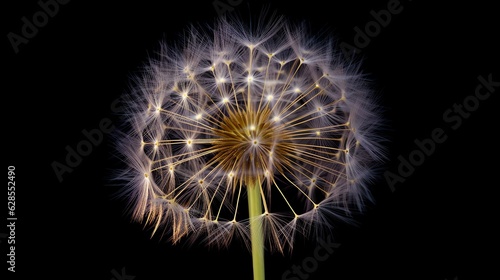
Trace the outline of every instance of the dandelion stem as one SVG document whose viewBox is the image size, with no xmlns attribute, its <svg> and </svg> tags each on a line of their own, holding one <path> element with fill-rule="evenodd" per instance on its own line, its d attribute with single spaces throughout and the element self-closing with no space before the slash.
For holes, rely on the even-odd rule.
<svg viewBox="0 0 500 280">
<path fill-rule="evenodd" d="M 260 185 L 257 183 L 253 183 L 247 186 L 248 201 L 249 207 L 250 229 L 251 247 L 253 267 L 254 280 L 265 280 L 264 252 L 263 234 L 262 221 L 258 218 L 262 213 L 262 202 L 260 189 Z"/>
</svg>

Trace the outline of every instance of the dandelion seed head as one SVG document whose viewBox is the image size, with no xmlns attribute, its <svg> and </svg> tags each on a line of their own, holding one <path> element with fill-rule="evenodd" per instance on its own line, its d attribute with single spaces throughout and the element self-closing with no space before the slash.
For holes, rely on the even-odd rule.
<svg viewBox="0 0 500 280">
<path fill-rule="evenodd" d="M 362 209 L 365 202 L 370 199 L 369 183 L 374 175 L 374 167 L 383 157 L 382 138 L 377 131 L 382 125 L 373 96 L 356 65 L 344 63 L 339 55 L 318 38 L 310 38 L 306 29 L 292 25 L 282 18 L 275 18 L 248 26 L 234 18 L 220 20 L 208 31 L 190 29 L 191 35 L 175 47 L 162 45 L 162 55 L 149 61 L 145 72 L 139 77 L 127 104 L 127 131 L 120 135 L 118 148 L 128 164 L 120 178 L 126 181 L 123 194 L 129 199 L 134 220 L 151 225 L 154 234 L 165 234 L 175 243 L 184 238 L 201 239 L 212 245 L 224 247 L 237 238 L 249 243 L 249 221 L 244 200 L 248 186 L 260 184 L 264 212 L 259 218 L 263 223 L 267 245 L 273 250 L 282 251 L 287 247 L 292 248 L 295 237 L 299 234 L 307 236 L 327 225 L 331 216 L 342 219 L 353 209 Z"/>
</svg>

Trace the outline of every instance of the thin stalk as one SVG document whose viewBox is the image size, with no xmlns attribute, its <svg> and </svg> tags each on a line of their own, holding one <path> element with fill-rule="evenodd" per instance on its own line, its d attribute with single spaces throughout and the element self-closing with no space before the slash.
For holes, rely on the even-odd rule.
<svg viewBox="0 0 500 280">
<path fill-rule="evenodd" d="M 262 213 L 262 201 L 260 189 L 260 185 L 258 183 L 254 183 L 247 186 L 248 202 L 249 208 L 250 228 L 251 248 L 253 267 L 254 280 L 265 280 L 264 252 L 263 231 L 262 224 L 262 220 L 258 218 Z"/>
</svg>

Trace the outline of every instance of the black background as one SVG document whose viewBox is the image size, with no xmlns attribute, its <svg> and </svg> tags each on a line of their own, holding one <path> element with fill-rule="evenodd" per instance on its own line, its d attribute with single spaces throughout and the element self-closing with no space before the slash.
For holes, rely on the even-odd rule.
<svg viewBox="0 0 500 280">
<path fill-rule="evenodd" d="M 124 271 L 137 279 L 251 279 L 251 255 L 237 245 L 225 250 L 209 250 L 200 246 L 172 245 L 155 237 L 150 240 L 149 233 L 123 215 L 123 203 L 109 199 L 115 188 L 106 181 L 115 165 L 109 135 L 76 167 L 59 182 L 51 166 L 54 161 L 65 163 L 66 146 L 74 147 L 85 138 L 81 131 L 96 129 L 103 118 L 118 121 L 111 107 L 112 102 L 128 89 L 129 79 L 157 48 L 159 40 L 176 41 L 189 23 L 209 23 L 218 17 L 211 1 L 139 1 L 121 2 L 73 1 L 61 6 L 59 12 L 15 53 L 7 37 L 8 32 L 20 34 L 23 16 L 29 18 L 40 9 L 36 1 L 21 1 L 2 4 L 2 41 L 3 127 L 4 167 L 16 165 L 16 277 L 36 279 L 119 279 L 112 273 Z M 377 202 L 360 221 L 361 227 L 341 225 L 335 228 L 335 240 L 342 245 L 306 279 L 481 279 L 498 276 L 498 231 L 493 227 L 498 221 L 497 175 L 498 163 L 498 87 L 455 131 L 443 119 L 443 113 L 474 93 L 480 75 L 500 82 L 497 8 L 480 2 L 444 4 L 401 0 L 402 12 L 392 16 L 391 20 L 357 57 L 363 59 L 363 68 L 374 80 L 374 92 L 380 95 L 390 130 L 389 158 L 386 169 L 397 173 L 398 155 L 405 157 L 416 148 L 413 140 L 428 138 L 434 128 L 443 128 L 448 138 L 402 183 L 397 183 L 393 193 L 383 176 L 372 185 Z M 354 45 L 355 25 L 362 29 L 373 19 L 369 11 L 387 9 L 387 1 L 335 1 L 329 2 L 309 1 L 269 1 L 264 4 L 295 21 L 306 20 L 314 30 L 331 32 L 338 40 Z M 267 279 L 281 279 L 284 272 L 314 253 L 315 241 L 298 242 L 292 255 L 267 254 L 266 259 Z M 233 12 L 259 11 L 263 3 L 243 0 Z M 2 273 L 6 270 L 7 242 L 1 239 Z M 9 272 L 5 279 L 15 279 Z"/>
</svg>

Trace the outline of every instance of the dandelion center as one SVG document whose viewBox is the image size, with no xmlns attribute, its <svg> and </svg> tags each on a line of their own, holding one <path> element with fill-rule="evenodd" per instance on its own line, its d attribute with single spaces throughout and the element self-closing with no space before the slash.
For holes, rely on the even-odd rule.
<svg viewBox="0 0 500 280">
<path fill-rule="evenodd" d="M 212 142 L 213 148 L 216 152 L 215 157 L 223 170 L 230 172 L 237 172 L 236 180 L 247 185 L 258 180 L 269 174 L 269 170 L 274 170 L 278 167 L 277 163 L 284 162 L 287 156 L 285 151 L 287 146 L 291 145 L 292 141 L 287 135 L 288 133 L 286 129 L 272 121 L 271 111 L 267 106 L 260 110 L 256 110 L 249 108 L 242 110 L 231 111 L 221 119 L 219 125 L 212 130 L 215 137 Z"/>
</svg>

